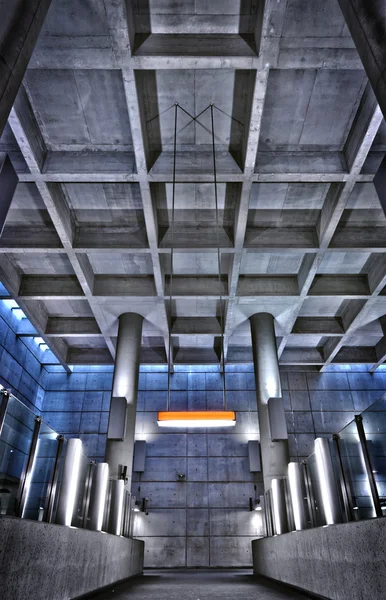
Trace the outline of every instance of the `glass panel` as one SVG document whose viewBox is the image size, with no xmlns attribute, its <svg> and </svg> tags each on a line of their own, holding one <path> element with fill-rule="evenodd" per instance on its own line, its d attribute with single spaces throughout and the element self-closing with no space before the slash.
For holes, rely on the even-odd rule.
<svg viewBox="0 0 386 600">
<path fill-rule="evenodd" d="M 65 456 L 67 447 L 67 443 L 68 443 L 66 439 L 63 439 L 62 450 L 59 458 L 58 459 L 58 477 L 55 494 L 54 504 L 51 522 L 55 523 L 56 517 L 56 513 L 59 496 L 60 485 L 62 480 L 62 476 Z"/>
<path fill-rule="evenodd" d="M 372 518 L 376 516 L 374 508 L 368 479 L 360 443 L 356 427 L 356 423 L 352 422 L 339 433 L 341 455 L 344 473 L 351 493 L 354 512 L 357 519 L 365 519 Z"/>
<path fill-rule="evenodd" d="M 87 490 L 86 486 L 88 478 L 90 467 L 90 462 L 86 455 L 85 456 L 82 452 L 81 456 L 79 470 L 79 474 L 77 491 L 74 509 L 74 513 L 72 521 L 72 526 L 77 527 L 83 527 L 84 512 Z"/>
<path fill-rule="evenodd" d="M 10 395 L 0 440 L 0 514 L 15 515 L 17 507 L 17 496 L 21 479 L 25 468 L 31 443 L 34 428 L 35 416 L 29 409 L 14 397 Z"/>
<path fill-rule="evenodd" d="M 368 450 L 382 508 L 386 515 L 386 506 L 386 399 L 384 395 L 365 411 L 362 416 L 363 420 L 363 425 L 366 437 Z"/>
<path fill-rule="evenodd" d="M 57 433 L 42 421 L 37 442 L 36 452 L 31 474 L 31 479 L 27 495 L 23 514 L 23 518 L 38 520 L 42 521 L 47 493 L 47 489 L 52 479 L 55 463 L 56 454 L 58 442 L 57 439 Z"/>
</svg>

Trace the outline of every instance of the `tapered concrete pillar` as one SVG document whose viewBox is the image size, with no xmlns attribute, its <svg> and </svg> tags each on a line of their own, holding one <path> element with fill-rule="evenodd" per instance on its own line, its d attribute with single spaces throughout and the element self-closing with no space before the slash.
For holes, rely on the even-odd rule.
<svg viewBox="0 0 386 600">
<path fill-rule="evenodd" d="M 272 479 L 286 476 L 289 462 L 288 440 L 272 441 L 270 435 L 270 429 L 268 405 L 269 398 L 277 398 L 282 396 L 273 316 L 268 313 L 257 313 L 250 318 L 255 375 L 258 413 L 260 433 L 260 442 L 265 491 L 270 489 Z"/>
<path fill-rule="evenodd" d="M 386 35 L 386 0 L 338 0 L 339 4 L 344 16 L 357 50 L 362 62 L 378 102 L 385 118 L 386 118 L 386 47 L 385 43 Z"/>
<path fill-rule="evenodd" d="M 109 439 L 112 423 L 114 416 L 111 408 L 110 413 L 109 431 L 106 448 L 105 461 L 109 464 L 110 476 L 115 478 L 119 477 L 121 467 L 127 466 L 127 489 L 130 490 L 132 469 L 137 399 L 143 317 L 135 313 L 124 313 L 119 318 L 119 323 L 117 345 L 112 394 L 112 398 L 126 398 L 126 403 L 125 428 L 122 428 L 123 434 L 123 439 Z"/>
<path fill-rule="evenodd" d="M 50 5 L 52 0 L 0 0 L 0 136 L 3 131 L 13 104 L 26 70 Z"/>
</svg>

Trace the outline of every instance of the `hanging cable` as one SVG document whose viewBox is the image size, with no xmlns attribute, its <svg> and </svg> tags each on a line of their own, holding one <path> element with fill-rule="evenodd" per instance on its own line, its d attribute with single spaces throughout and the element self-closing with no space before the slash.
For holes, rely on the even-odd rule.
<svg viewBox="0 0 386 600">
<path fill-rule="evenodd" d="M 217 251 L 218 273 L 219 286 L 220 306 L 220 323 L 221 333 L 220 356 L 220 372 L 222 373 L 223 385 L 223 402 L 224 410 L 226 410 L 227 404 L 226 394 L 225 371 L 224 340 L 224 325 L 223 306 L 222 291 L 221 268 L 220 236 L 219 233 L 219 213 L 218 204 L 217 181 L 216 159 L 215 144 L 215 139 L 214 116 L 213 111 L 214 105 L 212 102 L 210 105 L 211 112 L 212 144 L 213 163 L 214 185 L 215 202 L 216 224 Z"/>
<path fill-rule="evenodd" d="M 176 171 L 176 151 L 177 129 L 177 125 L 178 103 L 175 103 L 174 126 L 174 138 L 173 161 L 172 200 L 171 223 L 171 235 L 170 266 L 169 293 L 169 324 L 168 347 L 168 385 L 167 406 L 167 410 L 170 411 L 171 366 L 172 364 L 172 339 L 171 335 L 172 323 L 172 295 L 173 273 L 173 262 L 174 240 L 175 195 Z"/>
</svg>

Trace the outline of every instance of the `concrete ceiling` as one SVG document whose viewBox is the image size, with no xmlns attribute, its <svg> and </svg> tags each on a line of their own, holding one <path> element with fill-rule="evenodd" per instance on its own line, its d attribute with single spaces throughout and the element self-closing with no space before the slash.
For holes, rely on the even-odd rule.
<svg viewBox="0 0 386 600">
<path fill-rule="evenodd" d="M 134 311 L 145 316 L 142 361 L 152 363 L 167 362 L 170 314 L 174 363 L 218 362 L 221 330 L 219 319 L 223 309 L 225 316 L 225 348 L 228 362 L 251 361 L 249 315 L 265 310 L 274 314 L 281 365 L 322 369 L 333 363 L 363 363 L 375 368 L 386 360 L 386 221 L 372 181 L 386 150 L 386 128 L 336 0 L 186 0 L 121 0 L 54 0 L 0 144 L 0 150 L 9 152 L 20 179 L 0 243 L 0 277 L 62 364 L 100 364 L 114 361 L 118 314 Z M 219 287 L 210 111 L 191 119 L 214 102 L 221 258 L 221 293 Z M 178 101 L 174 253 L 173 300 L 169 302 L 174 113 Z"/>
</svg>

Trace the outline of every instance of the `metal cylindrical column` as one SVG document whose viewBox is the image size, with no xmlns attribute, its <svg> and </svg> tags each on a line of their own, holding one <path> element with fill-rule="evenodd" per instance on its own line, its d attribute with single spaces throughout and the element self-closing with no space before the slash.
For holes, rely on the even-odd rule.
<svg viewBox="0 0 386 600">
<path fill-rule="evenodd" d="M 271 481 L 272 498 L 274 522 L 275 526 L 275 532 L 279 535 L 285 533 L 289 531 L 285 497 L 284 480 L 277 478 L 273 478 Z"/>
<path fill-rule="evenodd" d="M 73 438 L 68 440 L 67 445 L 63 469 L 56 516 L 56 523 L 68 526 L 70 526 L 72 522 L 79 481 L 80 468 L 82 452 L 82 440 Z"/>
<path fill-rule="evenodd" d="M 260 441 L 265 491 L 269 489 L 273 478 L 286 476 L 289 459 L 288 441 L 284 440 L 273 442 L 270 438 L 268 403 L 269 398 L 282 396 L 273 316 L 268 313 L 258 313 L 250 317 L 256 386 L 257 403 L 260 433 Z"/>
<path fill-rule="evenodd" d="M 316 438 L 314 444 L 315 455 L 319 486 L 319 493 L 321 500 L 326 523 L 328 525 L 334 524 L 342 522 L 342 511 L 335 479 L 329 443 L 328 438 Z"/>
<path fill-rule="evenodd" d="M 301 471 L 301 464 L 294 462 L 290 462 L 288 466 L 288 477 L 294 521 L 296 530 L 307 529 L 307 517 L 304 504 L 303 479 L 303 475 Z"/>
<path fill-rule="evenodd" d="M 90 510 L 90 519 L 89 528 L 97 531 L 101 531 L 102 527 L 109 479 L 109 468 L 107 463 L 99 463 L 96 468 L 95 480 L 95 484 L 93 492 L 93 499 L 92 506 Z"/>
<path fill-rule="evenodd" d="M 122 535 L 124 508 L 124 499 L 125 485 L 123 479 L 120 480 L 114 480 L 112 483 L 112 492 L 110 508 L 109 528 L 109 532 L 115 535 Z"/>
<path fill-rule="evenodd" d="M 344 16 L 357 50 L 362 62 L 380 107 L 386 119 L 386 48 L 385 44 L 386 34 L 386 0 L 338 0 L 339 4 Z"/>
<path fill-rule="evenodd" d="M 112 393 L 113 397 L 125 397 L 127 402 L 126 419 L 126 431 L 123 441 L 107 439 L 105 459 L 109 466 L 111 476 L 117 479 L 120 475 L 120 466 L 127 466 L 127 485 L 129 490 L 131 483 L 134 443 L 138 383 L 143 317 L 135 313 L 124 313 L 119 318 L 118 336 Z"/>
</svg>

